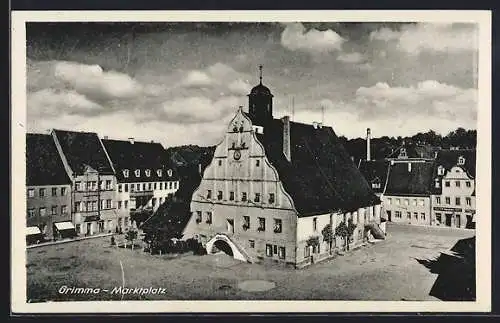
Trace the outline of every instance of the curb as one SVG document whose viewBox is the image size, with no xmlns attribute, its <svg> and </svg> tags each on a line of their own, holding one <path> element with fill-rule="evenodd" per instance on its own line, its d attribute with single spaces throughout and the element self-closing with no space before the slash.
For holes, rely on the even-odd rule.
<svg viewBox="0 0 500 323">
<path fill-rule="evenodd" d="M 75 242 L 83 240 L 99 238 L 110 236 L 116 234 L 114 233 L 105 233 L 107 234 L 96 235 L 85 237 L 76 238 L 72 239 L 62 240 L 44 243 L 37 244 L 26 246 L 26 249 L 32 249 L 40 247 L 55 245 L 68 243 Z"/>
</svg>

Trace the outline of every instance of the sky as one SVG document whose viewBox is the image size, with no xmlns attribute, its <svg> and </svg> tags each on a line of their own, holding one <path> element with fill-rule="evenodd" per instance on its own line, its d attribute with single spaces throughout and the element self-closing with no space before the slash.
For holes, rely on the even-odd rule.
<svg viewBox="0 0 500 323">
<path fill-rule="evenodd" d="M 184 23 L 27 23 L 27 123 L 29 132 L 46 132 L 51 128 L 98 132 L 99 136 L 120 139 L 133 138 L 140 140 L 161 142 L 165 147 L 189 144 L 214 145 L 222 139 L 227 125 L 240 105 L 247 109 L 249 90 L 259 82 L 259 64 L 263 64 L 263 84 L 270 88 L 274 96 L 274 118 L 290 115 L 293 121 L 309 123 L 316 121 L 332 127 L 337 134 L 350 138 L 365 137 L 366 128 L 371 128 L 373 137 L 388 136 L 405 136 L 431 130 L 444 134 L 457 128 L 476 129 L 477 115 L 477 26 L 473 24 L 387 23 Z"/>
</svg>

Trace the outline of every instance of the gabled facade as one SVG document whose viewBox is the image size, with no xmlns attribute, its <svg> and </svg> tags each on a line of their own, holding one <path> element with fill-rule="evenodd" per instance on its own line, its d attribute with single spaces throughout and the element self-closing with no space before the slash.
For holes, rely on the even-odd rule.
<svg viewBox="0 0 500 323">
<path fill-rule="evenodd" d="M 148 142 L 138 142 L 131 138 L 127 141 L 104 139 L 102 141 L 111 160 L 113 167 L 116 172 L 117 183 L 116 188 L 116 205 L 118 216 L 117 223 L 119 230 L 128 228 L 131 224 L 130 216 L 136 212 L 149 212 L 152 214 L 165 200 L 176 192 L 179 186 L 179 181 L 175 168 L 170 166 L 170 162 L 165 161 L 165 151 L 163 147 L 160 143 Z"/>
<path fill-rule="evenodd" d="M 46 239 L 51 239 L 59 233 L 55 223 L 67 222 L 71 222 L 71 182 L 66 172 L 53 140 L 51 136 L 46 134 L 26 134 L 26 172 L 27 176 L 26 180 L 27 208 L 27 227 L 38 227 L 45 236 Z"/>
<path fill-rule="evenodd" d="M 249 95 L 249 114 L 240 108 L 228 126 L 224 138 L 216 148 L 212 161 L 205 170 L 199 187 L 193 193 L 190 208 L 192 216 L 184 231 L 184 238 L 196 237 L 205 245 L 209 253 L 217 249 L 224 250 L 239 259 L 252 262 L 273 261 L 291 264 L 298 268 L 331 256 L 334 250 L 343 246 L 340 238 L 330 243 L 324 240 L 324 229 L 329 226 L 334 229 L 342 222 L 351 219 L 357 227 L 354 234 L 354 243 L 358 243 L 365 238 L 365 224 L 380 224 L 380 201 L 375 195 L 340 143 L 332 128 L 291 122 L 288 117 L 277 119 L 272 118 L 272 94 L 261 82 Z"/>
<path fill-rule="evenodd" d="M 72 184 L 72 218 L 78 234 L 85 235 L 92 235 L 98 233 L 111 232 L 116 229 L 117 224 L 116 199 L 116 177 L 108 156 L 99 138 L 96 133 L 67 131 L 54 129 L 51 134 L 53 138 L 67 174 Z"/>
</svg>

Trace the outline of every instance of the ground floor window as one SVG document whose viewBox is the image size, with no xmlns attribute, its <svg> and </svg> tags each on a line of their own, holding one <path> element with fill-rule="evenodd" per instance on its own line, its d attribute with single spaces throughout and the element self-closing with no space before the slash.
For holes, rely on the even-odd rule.
<svg viewBox="0 0 500 323">
<path fill-rule="evenodd" d="M 279 247 L 278 255 L 280 259 L 285 259 L 285 247 Z"/>
<path fill-rule="evenodd" d="M 395 211 L 395 218 L 401 218 L 402 216 L 401 215 L 401 211 Z"/>
<path fill-rule="evenodd" d="M 441 213 L 436 213 L 436 221 L 438 225 L 441 224 L 442 218 Z"/>
<path fill-rule="evenodd" d="M 421 213 L 421 220 L 425 220 L 426 218 L 426 217 L 425 213 Z"/>
<path fill-rule="evenodd" d="M 304 250 L 304 256 L 305 258 L 310 257 L 310 247 L 308 246 L 306 246 Z"/>
<path fill-rule="evenodd" d="M 266 244 L 266 256 L 271 257 L 272 257 L 273 253 L 272 254 L 273 249 L 272 251 L 272 245 L 268 244 Z"/>
<path fill-rule="evenodd" d="M 278 246 L 277 245 L 273 245 L 273 254 L 277 254 L 278 252 Z"/>
</svg>

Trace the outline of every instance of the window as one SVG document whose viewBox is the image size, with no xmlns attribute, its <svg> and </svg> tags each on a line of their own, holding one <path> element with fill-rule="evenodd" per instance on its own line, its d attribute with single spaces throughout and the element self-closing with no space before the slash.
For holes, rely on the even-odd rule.
<svg viewBox="0 0 500 323">
<path fill-rule="evenodd" d="M 220 200 L 224 199 L 223 198 L 223 192 L 222 191 L 218 191 L 217 199 Z"/>
<path fill-rule="evenodd" d="M 61 215 L 66 215 L 67 213 L 67 207 L 66 205 L 62 205 L 61 208 Z"/>
<path fill-rule="evenodd" d="M 77 191 L 81 191 L 82 189 L 81 184 L 82 183 L 78 181 L 76 182 L 75 183 L 75 190 Z"/>
<path fill-rule="evenodd" d="M 110 180 L 106 180 L 106 190 L 110 190 L 111 189 L 111 185 L 112 181 Z"/>
<path fill-rule="evenodd" d="M 255 249 L 255 240 L 249 240 L 249 247 L 253 249 L 254 247 Z"/>
<path fill-rule="evenodd" d="M 260 202 L 260 193 L 255 193 L 254 203 L 255 202 Z"/>
<path fill-rule="evenodd" d="M 421 220 L 425 220 L 426 218 L 426 214 L 425 213 L 421 213 Z"/>
<path fill-rule="evenodd" d="M 118 201 L 117 204 L 117 208 L 120 209 L 121 209 L 122 205 L 122 201 Z"/>
<path fill-rule="evenodd" d="M 470 181 L 466 181 L 466 187 L 469 188 L 471 187 L 471 182 Z"/>
<path fill-rule="evenodd" d="M 168 182 L 168 189 L 172 189 L 172 182 Z"/>
<path fill-rule="evenodd" d="M 449 181 L 445 181 L 445 187 L 450 187 L 450 182 Z"/>
<path fill-rule="evenodd" d="M 265 218 L 259 217 L 258 220 L 259 220 L 259 224 L 258 231 L 265 231 Z"/>
<path fill-rule="evenodd" d="M 124 209 L 128 209 L 128 200 L 125 200 L 124 203 Z"/>
<path fill-rule="evenodd" d="M 172 175 L 172 171 L 170 168 L 167 172 L 168 176 L 171 177 Z"/>
<path fill-rule="evenodd" d="M 130 218 L 126 217 L 124 219 L 124 226 L 127 227 L 128 227 L 129 223 L 129 219 Z"/>
<path fill-rule="evenodd" d="M 131 192 L 134 192 L 135 190 L 135 184 L 130 184 L 130 188 Z"/>
<path fill-rule="evenodd" d="M 436 196 L 435 198 L 436 204 L 441 204 L 441 197 L 440 196 Z"/>
<path fill-rule="evenodd" d="M 234 200 L 234 192 L 232 191 L 231 190 L 229 200 L 232 201 Z"/>
<path fill-rule="evenodd" d="M 380 183 L 378 182 L 373 182 L 372 184 L 372 188 L 376 189 L 374 188 L 380 188 Z"/>
<path fill-rule="evenodd" d="M 160 182 L 160 184 L 159 189 L 162 190 L 163 190 L 163 182 Z"/>
<path fill-rule="evenodd" d="M 273 245 L 273 254 L 277 254 L 278 252 L 278 246 L 277 245 Z"/>
<path fill-rule="evenodd" d="M 250 217 L 248 216 L 243 216 L 243 228 L 245 231 L 249 229 L 250 227 Z"/>
<path fill-rule="evenodd" d="M 451 200 L 450 197 L 445 197 L 445 204 L 450 205 L 451 204 Z"/>
<path fill-rule="evenodd" d="M 143 183 L 142 186 L 142 190 L 145 191 L 146 191 L 146 183 Z"/>
<path fill-rule="evenodd" d="M 100 208 L 101 210 L 105 209 L 105 200 L 100 200 Z"/>
<path fill-rule="evenodd" d="M 174 183 L 174 189 L 178 189 L 179 187 L 179 182 L 177 181 L 175 182 Z"/>
<path fill-rule="evenodd" d="M 158 177 L 162 177 L 162 170 L 160 169 L 157 170 L 157 175 Z"/>
<path fill-rule="evenodd" d="M 81 211 L 81 203 L 82 202 L 78 201 L 74 203 L 74 211 L 77 212 Z"/>
<path fill-rule="evenodd" d="M 39 212 L 40 216 L 45 216 L 46 214 L 46 208 L 44 207 L 40 208 L 39 207 Z"/>
<path fill-rule="evenodd" d="M 31 208 L 29 209 L 28 210 L 28 218 L 30 218 L 35 216 L 35 209 Z"/>
<path fill-rule="evenodd" d="M 309 246 L 306 246 L 304 250 L 304 257 L 306 258 L 310 257 L 310 250 Z"/>
<path fill-rule="evenodd" d="M 273 253 L 272 254 L 273 249 L 272 251 L 272 245 L 268 244 L 266 244 L 266 256 L 271 257 L 272 257 Z"/>
<path fill-rule="evenodd" d="M 435 180 L 435 188 L 439 188 L 440 186 L 440 181 L 437 177 Z"/>
<path fill-rule="evenodd" d="M 51 209 L 51 215 L 56 215 L 57 213 L 57 206 L 52 206 Z"/>
<path fill-rule="evenodd" d="M 130 170 L 127 169 L 123 170 L 123 174 L 124 178 L 128 178 L 129 176 L 129 171 Z"/>
<path fill-rule="evenodd" d="M 285 247 L 279 247 L 278 253 L 278 257 L 281 259 L 285 259 Z"/>
<path fill-rule="evenodd" d="M 211 224 L 212 222 L 212 213 L 213 212 L 209 211 L 207 213 L 207 218 L 206 222 L 207 224 Z"/>
<path fill-rule="evenodd" d="M 28 189 L 28 197 L 32 198 L 33 196 L 34 198 L 34 189 Z"/>
<path fill-rule="evenodd" d="M 163 199 L 163 197 L 160 197 L 159 199 L 159 203 L 161 206 Z"/>
<path fill-rule="evenodd" d="M 86 205 L 85 211 L 92 211 L 92 203 L 91 201 L 87 201 L 85 207 Z"/>
<path fill-rule="evenodd" d="M 157 190 L 157 183 L 155 182 L 153 186 L 154 186 L 153 189 L 156 190 Z"/>
<path fill-rule="evenodd" d="M 260 165 L 260 160 L 258 159 L 256 159 L 256 164 L 255 162 L 256 167 L 259 167 Z"/>
<path fill-rule="evenodd" d="M 439 166 L 438 169 L 438 175 L 442 176 L 443 174 L 444 176 L 444 172 L 445 170 L 443 166 Z"/>
<path fill-rule="evenodd" d="M 112 201 L 111 199 L 107 199 L 106 202 L 106 207 L 107 209 L 111 209 L 112 207 Z"/>
<path fill-rule="evenodd" d="M 146 169 L 145 172 L 146 177 L 150 177 L 151 175 L 151 171 L 148 169 Z"/>
<path fill-rule="evenodd" d="M 439 224 L 441 224 L 441 218 L 442 220 L 441 213 L 436 213 L 436 222 Z"/>
<path fill-rule="evenodd" d="M 282 220 L 280 219 L 274 219 L 274 233 L 281 233 L 282 231 Z"/>
<path fill-rule="evenodd" d="M 45 188 L 40 188 L 39 191 L 39 197 L 44 197 L 45 195 Z"/>
<path fill-rule="evenodd" d="M 460 165 L 464 165 L 465 163 L 465 158 L 462 156 L 461 155 L 458 159 L 458 163 L 456 164 Z"/>
<path fill-rule="evenodd" d="M 410 219 L 411 219 L 411 212 L 407 212 L 407 218 Z M 416 213 L 415 212 L 415 214 L 416 214 Z"/>
<path fill-rule="evenodd" d="M 197 223 L 201 223 L 202 219 L 202 212 L 200 211 L 196 211 L 196 221 Z"/>
<path fill-rule="evenodd" d="M 390 198 L 387 199 L 387 204 L 390 205 L 391 205 L 392 201 L 392 199 Z"/>
<path fill-rule="evenodd" d="M 425 203 L 424 199 L 419 199 L 418 203 L 419 201 L 419 206 L 424 206 L 425 204 Z"/>
<path fill-rule="evenodd" d="M 312 221 L 313 227 L 313 231 L 317 231 L 317 218 L 315 218 L 317 217 L 313 218 L 313 223 Z"/>
<path fill-rule="evenodd" d="M 136 177 L 140 177 L 140 170 L 138 169 L 135 170 L 135 175 Z"/>
<path fill-rule="evenodd" d="M 417 199 L 413 199 L 412 201 L 412 205 L 415 206 L 417 205 Z"/>
<path fill-rule="evenodd" d="M 57 188 L 53 188 L 51 189 L 52 195 L 53 196 L 57 196 Z"/>
<path fill-rule="evenodd" d="M 460 181 L 455 181 L 455 183 L 456 187 L 460 187 Z"/>
<path fill-rule="evenodd" d="M 64 187 L 62 187 L 60 192 L 61 196 L 65 196 L 67 192 L 66 193 L 66 188 Z"/>
<path fill-rule="evenodd" d="M 148 183 L 148 190 L 152 190 L 152 183 Z"/>
<path fill-rule="evenodd" d="M 118 192 L 122 192 L 122 186 L 120 183 L 118 186 Z"/>
<path fill-rule="evenodd" d="M 220 158 L 218 161 L 218 166 L 222 166 L 222 161 Z"/>
<path fill-rule="evenodd" d="M 395 211 L 395 218 L 402 218 L 402 216 L 401 211 Z"/>
<path fill-rule="evenodd" d="M 128 192 L 128 184 L 124 184 L 124 191 L 127 192 Z"/>
<path fill-rule="evenodd" d="M 471 206 L 471 198 L 469 197 L 464 198 L 466 199 L 466 204 L 467 206 Z"/>
<path fill-rule="evenodd" d="M 409 199 L 404 199 L 404 205 L 408 206 L 409 204 Z"/>
<path fill-rule="evenodd" d="M 97 211 L 98 209 L 97 208 L 98 204 L 97 206 L 97 201 L 92 201 L 92 209 L 93 211 Z"/>
<path fill-rule="evenodd" d="M 269 204 L 274 204 L 275 200 L 275 195 L 274 193 L 270 193 L 269 196 Z"/>
<path fill-rule="evenodd" d="M 398 199 L 400 198 L 396 199 L 396 205 L 400 205 L 400 199 Z"/>
<path fill-rule="evenodd" d="M 461 198 L 460 197 L 456 197 L 455 200 L 455 205 L 459 206 L 460 204 L 461 206 Z"/>
<path fill-rule="evenodd" d="M 244 202 L 247 201 L 247 193 L 246 192 L 242 192 L 241 202 L 242 201 Z"/>
</svg>

